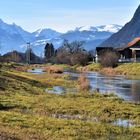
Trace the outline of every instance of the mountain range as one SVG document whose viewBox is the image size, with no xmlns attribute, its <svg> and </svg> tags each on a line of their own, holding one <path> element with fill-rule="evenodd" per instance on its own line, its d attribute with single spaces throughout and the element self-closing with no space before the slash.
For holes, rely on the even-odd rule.
<svg viewBox="0 0 140 140">
<path fill-rule="evenodd" d="M 65 39 L 71 42 L 76 40 L 79 41 L 83 41 L 85 42 L 83 46 L 86 50 L 90 50 L 93 49 L 104 41 L 108 38 L 113 34 L 120 30 L 122 27 L 123 26 L 113 24 L 111 25 L 104 25 L 95 27 L 91 26 L 88 26 L 78 27 L 65 33 L 61 33 L 56 31 L 55 30 L 46 28 L 47 29 L 39 29 L 36 31 L 31 33 L 27 31 L 26 31 L 22 28 L 14 23 L 12 24 L 8 24 L 4 22 L 4 21 L 0 19 L 0 53 L 3 54 L 13 50 L 15 50 L 23 52 L 26 50 L 26 43 L 29 42 L 31 43 L 31 46 L 33 50 L 37 55 L 41 55 L 44 51 L 44 47 L 47 42 L 49 42 L 53 43 L 53 44 L 56 49 L 60 47 Z"/>
<path fill-rule="evenodd" d="M 136 11 L 133 17 L 130 22 L 127 23 L 121 30 L 114 34 L 100 45 L 102 47 L 117 47 L 124 46 L 134 38 L 136 37 L 140 37 L 140 4 Z"/>
</svg>

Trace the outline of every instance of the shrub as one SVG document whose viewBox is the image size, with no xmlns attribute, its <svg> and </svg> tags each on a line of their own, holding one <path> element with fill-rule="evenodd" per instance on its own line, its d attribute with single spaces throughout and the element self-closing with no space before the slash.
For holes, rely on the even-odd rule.
<svg viewBox="0 0 140 140">
<path fill-rule="evenodd" d="M 112 68 L 116 67 L 118 63 L 119 55 L 118 56 L 117 52 L 113 51 L 111 51 L 107 50 L 109 51 L 102 52 L 100 56 L 100 64 L 104 67 L 112 67 Z"/>
<path fill-rule="evenodd" d="M 55 63 L 60 64 L 70 64 L 70 54 L 66 52 L 58 52 L 55 58 Z"/>
<path fill-rule="evenodd" d="M 85 75 L 81 75 L 78 79 L 77 89 L 83 91 L 88 91 L 90 89 L 90 85 L 89 81 L 86 77 Z"/>
<path fill-rule="evenodd" d="M 83 42 L 77 42 L 77 41 L 70 43 L 67 41 L 65 41 L 62 46 L 58 49 L 56 54 L 55 61 L 53 62 L 60 64 L 64 64 L 75 65 L 77 64 L 82 65 L 86 65 L 89 61 L 90 59 L 91 61 L 91 58 L 88 52 L 82 48 Z"/>
<path fill-rule="evenodd" d="M 75 64 L 83 65 L 83 66 L 88 64 L 89 60 L 88 59 L 88 53 L 84 52 L 81 51 L 81 52 L 76 53 L 72 55 L 71 56 L 71 60 L 70 58 L 71 65 L 77 65 Z"/>
<path fill-rule="evenodd" d="M 63 73 L 63 68 L 58 66 L 54 66 L 56 65 L 52 66 L 48 66 L 42 71 L 50 73 L 56 73 L 60 74 Z"/>
</svg>

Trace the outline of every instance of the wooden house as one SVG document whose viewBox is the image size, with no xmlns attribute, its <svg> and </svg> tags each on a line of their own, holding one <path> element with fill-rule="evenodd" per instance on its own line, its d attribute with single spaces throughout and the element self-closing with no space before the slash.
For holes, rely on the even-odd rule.
<svg viewBox="0 0 140 140">
<path fill-rule="evenodd" d="M 140 61 L 140 37 L 136 37 L 138 38 L 135 38 L 125 46 L 117 49 L 117 50 L 120 54 L 120 58 L 121 56 L 120 60 L 125 61 L 125 60 L 128 61 Z"/>
</svg>

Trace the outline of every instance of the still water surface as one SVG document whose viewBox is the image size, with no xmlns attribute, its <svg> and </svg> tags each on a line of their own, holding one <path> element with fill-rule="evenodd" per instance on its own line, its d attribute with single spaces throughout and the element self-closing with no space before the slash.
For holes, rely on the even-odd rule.
<svg viewBox="0 0 140 140">
<path fill-rule="evenodd" d="M 90 83 L 91 89 L 92 90 L 100 89 L 98 90 L 102 93 L 114 93 L 126 100 L 133 101 L 140 101 L 140 78 L 136 77 L 132 77 L 126 78 L 128 77 L 120 75 L 112 76 L 108 76 L 101 74 L 97 72 L 87 72 L 83 74 L 88 78 L 88 79 Z M 75 80 L 81 75 L 80 73 L 72 72 L 65 72 L 70 74 L 73 80 L 75 79 Z"/>
<path fill-rule="evenodd" d="M 93 91 L 97 89 L 102 93 L 114 93 L 119 96 L 128 101 L 133 101 L 140 102 L 140 77 L 135 77 L 133 76 L 128 78 L 125 76 L 120 75 L 112 76 L 108 76 L 101 74 L 97 72 L 87 72 L 83 74 L 88 78 L 88 79 L 90 83 L 91 89 L 91 91 Z M 59 86 L 55 86 L 51 92 L 58 94 L 64 93 L 69 91 L 71 92 L 75 92 L 75 89 L 67 89 L 63 87 Z M 71 76 L 70 80 L 77 80 L 78 77 L 84 73 L 72 72 L 64 72 L 64 74 L 70 74 Z M 43 72 L 43 70 L 41 69 L 35 69 L 31 70 L 28 70 L 28 72 L 36 74 L 42 74 Z M 47 88 L 46 91 L 48 91 Z"/>
</svg>

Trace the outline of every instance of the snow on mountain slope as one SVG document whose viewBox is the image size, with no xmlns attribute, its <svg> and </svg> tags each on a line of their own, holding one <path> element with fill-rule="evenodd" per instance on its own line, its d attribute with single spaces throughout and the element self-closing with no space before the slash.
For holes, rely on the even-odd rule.
<svg viewBox="0 0 140 140">
<path fill-rule="evenodd" d="M 84 26 L 76 28 L 75 31 L 81 31 L 79 32 L 86 31 L 99 32 L 108 32 L 115 33 L 121 29 L 122 27 L 122 26 L 114 24 L 110 24 L 108 25 L 103 25 L 95 27 L 91 26 Z"/>
<path fill-rule="evenodd" d="M 93 32 L 98 31 L 96 27 L 88 26 L 81 26 L 83 27 L 78 27 L 74 30 L 77 31 L 81 31 L 79 32 L 86 31 L 92 31 Z"/>
<path fill-rule="evenodd" d="M 26 43 L 28 42 L 32 42 L 30 43 L 34 44 L 34 42 L 38 41 L 38 43 L 39 47 L 40 47 L 42 44 L 44 48 L 44 45 L 49 38 L 51 39 L 60 35 L 62 35 L 61 34 L 53 30 L 49 29 L 45 29 L 41 30 L 37 38 L 37 32 L 31 33 L 27 31 L 26 31 L 19 26 L 13 23 L 14 24 L 8 24 L 4 22 L 4 21 L 0 19 L 0 54 L 3 54 L 13 50 L 22 51 L 23 53 L 26 49 Z M 35 50 L 36 52 L 34 53 L 38 53 L 40 49 L 41 48 L 39 48 Z M 41 40 L 45 40 L 44 43 L 43 45 Z M 33 51 L 35 47 L 33 45 Z"/>
<path fill-rule="evenodd" d="M 72 30 L 69 31 L 63 34 L 57 34 L 52 38 L 50 37 L 54 34 L 48 33 L 44 33 L 45 36 L 41 35 L 42 30 L 38 30 L 36 33 L 36 38 L 37 36 L 38 40 L 34 42 L 33 43 L 34 49 L 35 47 L 37 51 L 37 48 L 40 49 L 39 52 L 42 51 L 42 52 L 44 51 L 43 49 L 47 41 L 48 42 L 53 43 L 56 49 L 60 47 L 65 39 L 71 42 L 76 40 L 79 41 L 83 41 L 85 42 L 83 46 L 86 50 L 90 50 L 95 48 L 95 47 L 99 45 L 108 38 L 115 32 L 119 31 L 122 26 L 116 25 L 102 25 L 104 26 L 99 26 L 95 27 L 89 26 L 77 27 L 76 29 Z M 51 35 L 51 36 L 47 36 L 47 34 Z"/>
<path fill-rule="evenodd" d="M 103 32 L 103 31 L 115 33 L 119 31 L 122 27 L 123 26 L 112 24 L 108 25 L 98 26 L 97 28 L 98 32 Z"/>
<path fill-rule="evenodd" d="M 40 29 L 32 33 L 26 31 L 19 26 L 18 26 L 15 24 L 8 24 L 4 22 L 0 19 L 0 53 L 3 54 L 12 50 L 15 50 L 23 52 L 26 50 L 26 44 L 27 42 L 31 42 L 31 45 L 34 52 L 39 55 L 44 52 L 44 47 L 47 42 L 53 43 L 55 48 L 59 48 L 62 44 L 65 39 L 71 42 L 74 41 L 84 41 L 85 43 L 83 47 L 87 50 L 93 49 L 98 45 L 104 41 L 112 35 L 113 33 L 118 31 L 121 27 L 122 26 L 116 25 L 106 25 L 94 27 L 92 26 L 88 26 L 78 27 L 74 30 L 69 31 L 65 33 L 60 33 L 54 30 L 46 28 L 47 29 Z"/>
<path fill-rule="evenodd" d="M 47 29 L 40 29 L 34 32 L 33 31 L 33 35 L 38 39 L 39 38 L 47 38 L 45 39 L 53 38 L 57 37 L 61 35 L 62 34 L 54 30 L 46 28 Z"/>
</svg>

